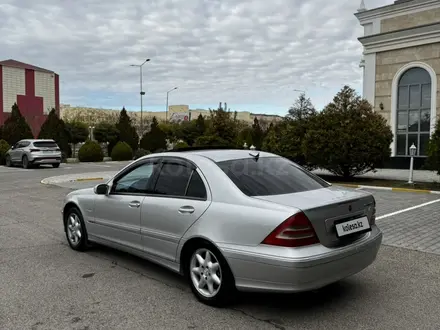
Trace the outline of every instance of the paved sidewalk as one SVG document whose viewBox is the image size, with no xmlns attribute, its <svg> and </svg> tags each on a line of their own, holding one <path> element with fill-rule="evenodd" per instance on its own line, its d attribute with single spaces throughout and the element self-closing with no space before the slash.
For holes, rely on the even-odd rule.
<svg viewBox="0 0 440 330">
<path fill-rule="evenodd" d="M 398 180 L 407 181 L 409 178 L 409 170 L 391 169 L 377 169 L 377 173 L 370 172 L 357 177 L 361 178 L 384 179 L 389 180 Z M 421 170 L 415 170 L 413 174 L 413 180 L 416 182 L 440 182 L 440 176 L 433 171 Z M 325 170 L 319 169 L 312 172 L 319 175 L 332 175 L 331 173 Z"/>
</svg>

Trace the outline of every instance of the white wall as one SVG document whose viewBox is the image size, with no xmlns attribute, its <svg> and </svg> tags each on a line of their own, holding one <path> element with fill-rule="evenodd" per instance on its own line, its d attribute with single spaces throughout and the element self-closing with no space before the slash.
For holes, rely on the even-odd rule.
<svg viewBox="0 0 440 330">
<path fill-rule="evenodd" d="M 41 72 L 35 71 L 35 92 L 36 96 L 43 97 L 43 113 L 48 114 L 52 108 L 55 108 L 55 78 L 54 74 L 50 73 Z"/>
<path fill-rule="evenodd" d="M 17 95 L 25 95 L 25 70 L 18 68 L 13 68 L 4 66 L 2 67 L 3 95 L 3 112 L 11 112 L 12 105 L 17 102 Z"/>
<path fill-rule="evenodd" d="M 375 91 L 376 59 L 376 54 L 374 53 L 372 54 L 368 54 L 364 55 L 365 65 L 364 70 L 363 93 L 363 97 L 366 99 L 374 106 L 375 102 Z"/>
</svg>

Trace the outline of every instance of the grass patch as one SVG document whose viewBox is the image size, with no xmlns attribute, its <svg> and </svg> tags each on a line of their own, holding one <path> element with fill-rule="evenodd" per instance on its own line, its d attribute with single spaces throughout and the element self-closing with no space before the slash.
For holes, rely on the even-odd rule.
<svg viewBox="0 0 440 330">
<path fill-rule="evenodd" d="M 408 184 L 407 181 L 398 180 L 394 180 L 378 179 L 357 177 L 346 180 L 340 177 L 329 175 L 319 175 L 320 177 L 329 182 L 335 184 L 350 184 L 354 185 L 377 186 L 386 187 L 401 188 L 410 189 L 429 190 L 433 190 L 440 191 L 440 182 L 414 182 L 414 184 Z"/>
</svg>

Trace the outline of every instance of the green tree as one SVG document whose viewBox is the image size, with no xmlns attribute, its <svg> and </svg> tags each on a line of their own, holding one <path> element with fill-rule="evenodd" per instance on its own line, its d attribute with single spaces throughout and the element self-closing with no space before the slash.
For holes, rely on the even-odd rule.
<svg viewBox="0 0 440 330">
<path fill-rule="evenodd" d="M 272 128 L 268 130 L 268 132 L 264 140 L 262 149 L 285 157 L 309 169 L 313 169 L 314 165 L 307 162 L 304 156 L 302 148 L 302 143 L 305 137 L 305 133 L 301 124 L 299 121 L 291 121 L 286 120 L 274 124 Z"/>
<path fill-rule="evenodd" d="M 10 149 L 10 146 L 6 140 L 0 139 L 0 165 L 4 165 L 5 163 L 5 156 L 6 152 Z"/>
<path fill-rule="evenodd" d="M 137 150 L 139 142 L 139 137 L 136 131 L 136 129 L 132 123 L 132 121 L 124 107 L 120 113 L 119 120 L 116 126 L 119 132 L 119 137 L 120 141 L 127 142 L 134 151 Z"/>
<path fill-rule="evenodd" d="M 32 139 L 33 135 L 30 127 L 21 113 L 17 104 L 15 102 L 11 110 L 11 115 L 6 120 L 2 128 L 2 138 L 10 144 L 11 146 L 23 139 Z"/>
<path fill-rule="evenodd" d="M 196 145 L 201 146 L 235 146 L 238 135 L 238 124 L 236 118 L 236 111 L 233 117 L 231 116 L 231 112 L 226 110 L 227 104 L 223 107 L 221 101 L 217 110 L 210 110 L 210 124 L 206 130 L 204 135 L 196 139 Z"/>
<path fill-rule="evenodd" d="M 205 118 L 200 113 L 196 120 L 189 121 L 183 122 L 175 127 L 175 136 L 176 140 L 184 140 L 190 147 L 194 144 L 196 139 L 205 134 L 206 128 L 206 123 Z"/>
<path fill-rule="evenodd" d="M 258 149 L 256 150 L 260 150 L 262 146 L 264 137 L 264 133 L 261 127 L 257 118 L 255 118 L 252 127 L 251 134 L 252 140 L 252 144 Z"/>
<path fill-rule="evenodd" d="M 263 142 L 263 150 L 275 153 L 287 158 L 311 170 L 316 166 L 306 160 L 302 147 L 305 136 L 312 119 L 316 117 L 317 113 L 309 98 L 305 98 L 304 94 L 301 94 L 296 101 L 293 106 L 289 109 L 286 117 L 283 121 L 275 123 L 271 123 L 265 135 Z"/>
<path fill-rule="evenodd" d="M 297 100 L 295 102 L 290 108 L 288 111 L 287 117 L 290 119 L 297 120 L 307 119 L 317 114 L 317 112 L 310 99 L 311 98 L 306 98 L 305 94 L 301 93 Z"/>
<path fill-rule="evenodd" d="M 248 126 L 241 129 L 238 134 L 237 141 L 237 148 L 243 148 L 244 144 L 245 143 L 246 143 L 248 148 L 252 145 L 253 145 L 252 128 L 253 127 Z"/>
<path fill-rule="evenodd" d="M 85 142 L 87 139 L 89 134 L 89 130 L 86 124 L 82 122 L 77 121 L 73 121 L 71 122 L 67 122 L 65 123 L 66 131 L 67 129 L 69 139 L 68 142 L 74 144 Z"/>
<path fill-rule="evenodd" d="M 75 155 L 76 153 L 76 144 L 86 141 L 88 137 L 89 131 L 89 130 L 86 124 L 82 122 L 76 121 L 72 121 L 74 122 L 66 122 L 65 124 L 66 132 L 67 130 L 68 143 L 72 144 L 73 146 L 72 154 Z"/>
<path fill-rule="evenodd" d="M 111 155 L 112 150 L 119 140 L 119 131 L 114 124 L 109 123 L 105 122 L 103 122 L 96 125 L 93 133 L 95 140 L 101 143 L 108 143 L 107 147 L 108 155 Z"/>
<path fill-rule="evenodd" d="M 53 139 L 57 143 L 64 155 L 64 157 L 69 157 L 71 153 L 69 142 L 70 138 L 69 133 L 63 120 L 59 118 L 57 114 L 55 109 L 53 108 L 48 115 L 45 121 L 41 127 L 38 137 L 40 139 Z"/>
<path fill-rule="evenodd" d="M 431 136 L 428 147 L 426 164 L 427 168 L 437 172 L 440 176 L 440 120 L 438 120 L 436 124 L 435 131 Z"/>
<path fill-rule="evenodd" d="M 379 114 L 373 111 L 372 106 L 365 100 L 356 94 L 355 90 L 348 86 L 344 86 L 322 112 L 311 120 L 303 142 L 303 151 L 307 161 L 329 171 L 334 174 L 348 178 L 371 171 L 382 165 L 390 157 L 390 145 L 393 139 L 392 133 L 385 119 Z"/>
<path fill-rule="evenodd" d="M 150 130 L 144 134 L 141 140 L 140 145 L 142 149 L 154 152 L 158 150 L 166 150 L 167 148 L 166 135 L 160 127 L 156 118 L 157 117 L 153 117 L 152 122 L 150 126 Z"/>
<path fill-rule="evenodd" d="M 195 122 L 195 131 L 198 136 L 196 137 L 200 136 L 204 135 L 204 134 L 206 130 L 206 126 L 205 119 L 202 114 L 201 115 L 200 113 Z"/>
</svg>

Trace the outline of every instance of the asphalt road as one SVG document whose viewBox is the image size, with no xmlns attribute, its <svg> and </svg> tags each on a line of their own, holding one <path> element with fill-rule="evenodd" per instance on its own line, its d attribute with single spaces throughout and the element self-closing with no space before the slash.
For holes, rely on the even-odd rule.
<svg viewBox="0 0 440 330">
<path fill-rule="evenodd" d="M 118 170 L 122 164 L 107 164 L 91 165 L 65 165 L 59 169 L 25 170 L 0 168 L 0 329 L 89 329 L 321 329 L 438 329 L 440 310 L 440 255 L 384 245 L 375 263 L 363 272 L 330 287 L 314 292 L 291 295 L 244 294 L 235 306 L 225 309 L 214 309 L 198 303 L 193 297 L 187 285 L 181 278 L 146 261 L 107 248 L 97 247 L 85 253 L 74 252 L 67 246 L 61 224 L 60 209 L 63 196 L 71 190 L 65 187 L 46 186 L 38 182 L 43 178 L 60 174 Z M 384 228 L 400 220 L 400 227 L 405 229 L 405 221 L 420 220 L 420 214 L 430 214 L 432 205 L 395 216 L 386 215 L 404 208 L 438 198 L 434 196 L 384 192 L 375 193 L 378 203 L 378 216 L 386 216 L 377 222 Z M 81 184 L 90 186 L 97 182 Z"/>
</svg>

